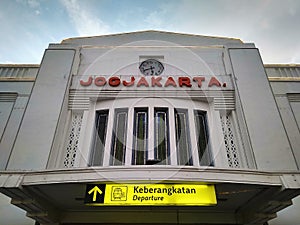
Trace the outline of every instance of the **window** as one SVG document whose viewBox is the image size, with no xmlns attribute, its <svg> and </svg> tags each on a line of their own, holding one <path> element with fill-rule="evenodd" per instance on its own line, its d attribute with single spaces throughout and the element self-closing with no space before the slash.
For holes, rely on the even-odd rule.
<svg viewBox="0 0 300 225">
<path fill-rule="evenodd" d="M 134 136 L 133 157 L 132 164 L 137 165 L 144 165 L 146 164 L 147 156 L 147 152 L 148 144 L 147 146 L 148 136 L 148 109 L 146 108 L 136 108 L 134 111 Z"/>
<path fill-rule="evenodd" d="M 166 108 L 155 108 L 154 111 L 154 123 L 155 121 L 154 127 L 155 131 L 154 132 L 155 142 L 154 146 L 155 150 L 154 153 L 154 157 L 155 161 L 160 162 L 160 164 L 169 164 L 169 134 L 168 113 L 168 109 Z"/>
<path fill-rule="evenodd" d="M 105 145 L 105 141 L 107 129 L 108 114 L 108 110 L 102 110 L 96 112 L 96 119 L 95 124 L 96 124 L 95 128 L 96 130 L 94 138 L 94 147 L 92 151 L 91 159 L 90 160 L 90 164 L 94 166 L 101 166 L 103 163 L 103 157 Z"/>
<path fill-rule="evenodd" d="M 191 152 L 190 145 L 189 133 L 188 118 L 188 111 L 185 109 L 175 109 L 175 123 L 176 137 L 177 155 L 177 159 L 178 165 L 193 165 Z"/>
<path fill-rule="evenodd" d="M 166 165 L 197 166 L 213 166 L 213 159 L 209 142 L 207 115 L 208 106 L 201 102 L 192 103 L 184 100 L 174 100 L 154 99 L 148 98 L 144 99 L 124 99 L 116 101 L 104 101 L 100 103 L 95 118 L 95 130 L 89 164 L 93 166 L 113 166 L 146 165 Z M 117 104 L 119 108 L 114 108 Z"/>
<path fill-rule="evenodd" d="M 197 144 L 199 161 L 201 166 L 212 166 L 213 164 L 210 153 L 209 149 L 208 140 L 207 124 L 206 119 L 206 112 L 205 112 L 197 110 L 194 111 L 195 119 L 196 132 Z"/>
<path fill-rule="evenodd" d="M 115 110 L 114 123 L 111 150 L 110 165 L 124 165 L 125 161 L 126 144 L 127 130 L 127 125 L 128 109 L 117 109 Z"/>
</svg>

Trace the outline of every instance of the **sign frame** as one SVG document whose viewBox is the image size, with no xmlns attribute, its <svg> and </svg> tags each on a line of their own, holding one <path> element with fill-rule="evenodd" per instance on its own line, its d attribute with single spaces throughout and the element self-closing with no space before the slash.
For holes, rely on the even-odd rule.
<svg viewBox="0 0 300 225">
<path fill-rule="evenodd" d="M 187 183 L 183 184 L 177 183 L 115 183 L 109 183 L 105 184 L 101 183 L 99 184 L 87 184 L 84 203 L 89 206 L 212 206 L 217 204 L 215 189 L 214 184 L 201 184 Z"/>
</svg>

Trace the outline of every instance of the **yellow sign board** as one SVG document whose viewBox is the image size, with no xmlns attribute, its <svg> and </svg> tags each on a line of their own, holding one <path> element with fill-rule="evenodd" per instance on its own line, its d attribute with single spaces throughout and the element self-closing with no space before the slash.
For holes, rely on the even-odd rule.
<svg viewBox="0 0 300 225">
<path fill-rule="evenodd" d="M 115 205 L 137 205 L 135 206 L 144 205 L 152 206 L 161 205 L 159 206 L 168 205 L 179 205 L 202 206 L 208 206 L 217 204 L 214 185 L 194 184 L 119 184 L 105 184 L 87 185 L 85 203 L 88 205 L 102 206 Z"/>
</svg>

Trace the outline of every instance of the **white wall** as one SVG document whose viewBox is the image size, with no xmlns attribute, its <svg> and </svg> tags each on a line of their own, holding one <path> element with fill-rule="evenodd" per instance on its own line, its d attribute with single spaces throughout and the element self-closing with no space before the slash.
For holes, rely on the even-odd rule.
<svg viewBox="0 0 300 225">
<path fill-rule="evenodd" d="M 2 194 L 0 194 L 0 224 L 3 225 L 34 225 L 35 223 L 35 221 L 27 217 L 26 216 L 26 212 L 23 210 L 11 204 L 10 203 L 10 198 L 9 198 Z"/>
<path fill-rule="evenodd" d="M 64 99 L 71 71 L 75 50 L 46 50 L 29 102 L 15 143 L 8 165 L 8 170 L 24 170 L 45 169 L 46 167 L 52 145 Z"/>
</svg>

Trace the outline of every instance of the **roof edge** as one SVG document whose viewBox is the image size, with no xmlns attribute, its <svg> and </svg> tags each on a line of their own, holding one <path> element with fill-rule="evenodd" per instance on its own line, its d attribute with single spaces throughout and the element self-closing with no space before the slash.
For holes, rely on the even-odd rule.
<svg viewBox="0 0 300 225">
<path fill-rule="evenodd" d="M 70 40 L 79 39 L 91 38 L 102 37 L 110 37 L 121 35 L 135 34 L 140 33 L 153 32 L 169 34 L 181 35 L 188 36 L 200 37 L 211 38 L 226 39 L 239 41 L 242 43 L 244 42 L 240 39 L 238 38 L 234 38 L 215 36 L 202 35 L 187 33 L 182 33 L 169 31 L 151 30 L 143 30 L 141 31 L 136 31 L 120 33 L 108 34 L 99 35 L 91 36 L 76 37 L 63 39 L 61 42 L 61 44 Z"/>
<path fill-rule="evenodd" d="M 0 64 L 0 67 L 19 67 L 34 68 L 32 67 L 36 68 L 39 68 L 40 66 L 40 64 Z"/>
<path fill-rule="evenodd" d="M 288 67 L 300 67 L 300 64 L 295 64 L 291 63 L 293 64 L 264 64 L 264 67 L 267 68 L 274 68 L 279 67 L 277 68 Z"/>
</svg>

